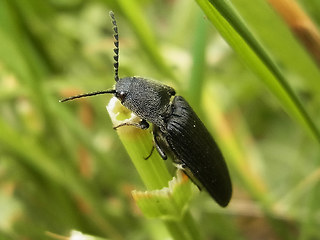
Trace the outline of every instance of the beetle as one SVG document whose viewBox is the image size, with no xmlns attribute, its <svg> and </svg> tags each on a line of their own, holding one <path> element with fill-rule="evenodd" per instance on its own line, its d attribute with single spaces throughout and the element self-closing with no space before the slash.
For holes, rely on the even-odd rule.
<svg viewBox="0 0 320 240">
<path fill-rule="evenodd" d="M 114 128 L 116 128 L 126 125 L 131 125 L 143 129 L 148 129 L 151 122 L 152 128 L 154 147 L 165 161 L 169 155 L 173 158 L 173 162 L 181 168 L 200 189 L 204 188 L 220 206 L 224 207 L 228 205 L 232 194 L 232 185 L 227 166 L 223 156 L 218 146 L 203 123 L 185 99 L 181 96 L 176 96 L 175 90 L 171 87 L 155 81 L 140 77 L 129 77 L 119 78 L 118 72 L 119 68 L 119 40 L 118 29 L 114 13 L 110 11 L 110 15 L 113 26 L 114 36 L 114 74 L 115 84 L 114 89 L 105 90 L 78 95 L 63 99 L 62 102 L 84 97 L 102 94 L 114 94 L 121 102 L 121 104 L 137 115 L 142 120 L 137 123 L 124 123 Z"/>
</svg>

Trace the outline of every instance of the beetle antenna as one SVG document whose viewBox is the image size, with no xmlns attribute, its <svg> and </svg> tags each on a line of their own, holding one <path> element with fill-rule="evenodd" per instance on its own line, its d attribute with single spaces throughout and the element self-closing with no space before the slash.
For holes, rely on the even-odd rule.
<svg viewBox="0 0 320 240">
<path fill-rule="evenodd" d="M 115 62 L 114 63 L 114 68 L 115 74 L 114 78 L 116 82 L 119 80 L 118 69 L 119 71 L 119 39 L 117 23 L 114 15 L 113 11 L 110 11 L 109 14 L 111 18 L 113 26 L 114 35 L 114 44 L 115 48 L 113 50 L 115 55 L 113 57 Z"/>
<path fill-rule="evenodd" d="M 78 95 L 69 97 L 61 100 L 58 101 L 60 102 L 64 102 L 80 98 L 91 96 L 103 94 L 113 94 L 117 92 L 113 89 L 109 89 L 111 90 L 105 90 L 99 91 L 83 94 Z"/>
</svg>

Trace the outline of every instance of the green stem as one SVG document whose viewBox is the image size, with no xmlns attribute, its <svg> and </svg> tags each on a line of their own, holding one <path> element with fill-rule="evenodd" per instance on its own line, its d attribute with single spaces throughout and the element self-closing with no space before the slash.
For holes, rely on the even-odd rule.
<svg viewBox="0 0 320 240">
<path fill-rule="evenodd" d="M 192 216 L 189 211 L 187 212 L 186 212 L 183 218 L 184 225 L 187 227 L 189 236 L 191 236 L 191 239 L 198 240 L 203 239 L 203 236 L 198 229 L 196 224 Z"/>
<path fill-rule="evenodd" d="M 152 196 L 152 190 L 162 189 L 168 187 L 168 183 L 172 178 L 164 162 L 159 155 L 155 151 L 146 161 L 145 159 L 150 153 L 152 149 L 152 136 L 150 131 L 144 130 L 131 126 L 124 126 L 117 128 L 117 132 L 132 161 L 145 185 L 149 191 L 151 198 Z M 169 219 L 164 216 L 160 217 L 163 221 L 173 239 L 181 240 L 182 239 L 199 240 L 201 235 L 191 215 L 188 211 L 185 211 L 182 217 L 176 216 Z M 109 114 L 115 127 L 124 122 L 136 123 L 141 120 L 120 104 L 120 103 L 116 98 L 112 98 L 107 108 Z M 152 209 L 156 212 L 162 211 L 164 209 Z M 161 205 L 156 205 L 155 203 L 154 208 L 161 207 Z M 171 198 L 173 202 L 175 198 Z"/>
<path fill-rule="evenodd" d="M 143 182 L 148 190 L 160 189 L 167 186 L 172 177 L 160 156 L 154 152 L 146 161 L 145 158 L 150 155 L 153 147 L 152 142 L 152 137 L 149 131 L 140 129 L 136 127 L 130 126 L 124 126 L 117 128 L 117 132 L 126 150 L 129 155 Z M 112 121 L 115 127 L 125 122 L 134 122 L 138 123 L 140 119 L 132 114 L 131 112 L 121 105 L 119 101 L 115 98 L 112 98 L 107 108 Z"/>
</svg>

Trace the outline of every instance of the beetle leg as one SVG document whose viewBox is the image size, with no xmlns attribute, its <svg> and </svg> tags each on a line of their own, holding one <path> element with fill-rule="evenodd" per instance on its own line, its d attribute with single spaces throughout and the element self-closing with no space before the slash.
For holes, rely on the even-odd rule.
<svg viewBox="0 0 320 240">
<path fill-rule="evenodd" d="M 145 120 L 144 119 L 142 120 L 138 123 L 135 123 L 125 122 L 114 127 L 112 128 L 116 130 L 118 128 L 124 126 L 132 126 L 142 129 L 148 129 L 149 127 L 149 123 Z"/>
<path fill-rule="evenodd" d="M 167 155 L 165 153 L 162 149 L 158 141 L 157 137 L 155 133 L 153 133 L 153 136 L 154 144 L 151 150 L 149 155 L 146 158 L 145 156 L 145 160 L 149 159 L 153 153 L 154 149 L 156 148 L 159 154 L 163 160 L 166 160 L 167 159 Z"/>
<path fill-rule="evenodd" d="M 154 131 L 153 133 L 154 145 L 159 154 L 163 160 L 166 160 L 167 159 L 167 155 L 165 153 L 162 149 L 158 141 L 157 136 Z"/>
<path fill-rule="evenodd" d="M 149 123 L 144 119 L 142 119 L 139 123 L 139 124 L 142 130 L 143 129 L 148 129 L 149 127 Z"/>
<path fill-rule="evenodd" d="M 153 145 L 149 155 L 143 159 L 148 160 L 151 156 L 152 155 L 155 148 L 155 146 Z"/>
</svg>

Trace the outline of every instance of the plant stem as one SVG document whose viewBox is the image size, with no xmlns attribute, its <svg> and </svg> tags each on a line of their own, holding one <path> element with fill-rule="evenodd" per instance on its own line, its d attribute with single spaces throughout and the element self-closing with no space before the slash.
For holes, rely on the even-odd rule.
<svg viewBox="0 0 320 240">
<path fill-rule="evenodd" d="M 153 198 L 151 191 L 152 190 L 162 189 L 168 187 L 168 183 L 172 178 L 164 162 L 159 155 L 154 151 L 150 157 L 146 161 L 145 159 L 150 153 L 153 147 L 152 144 L 152 138 L 150 131 L 144 130 L 131 126 L 123 126 L 118 128 L 117 127 L 117 132 L 132 161 L 145 185 L 150 192 L 150 197 Z M 160 217 L 163 221 L 172 238 L 177 240 L 184 239 L 197 240 L 202 239 L 197 227 L 190 213 L 186 210 L 181 218 L 179 215 L 169 219 L 164 216 Z M 141 120 L 120 104 L 120 103 L 116 98 L 112 98 L 107 108 L 108 111 L 114 125 L 115 126 L 125 122 L 136 123 Z M 162 209 L 152 209 L 156 212 L 162 211 Z M 161 207 L 161 205 L 154 205 L 154 207 Z M 173 202 L 175 200 L 171 198 Z"/>
</svg>

